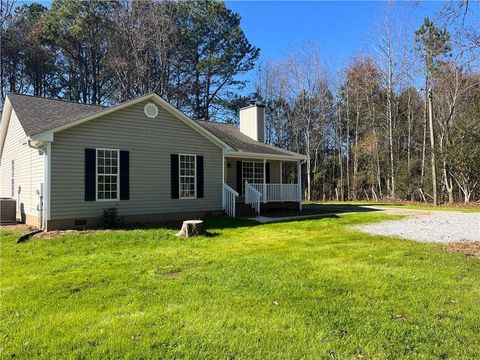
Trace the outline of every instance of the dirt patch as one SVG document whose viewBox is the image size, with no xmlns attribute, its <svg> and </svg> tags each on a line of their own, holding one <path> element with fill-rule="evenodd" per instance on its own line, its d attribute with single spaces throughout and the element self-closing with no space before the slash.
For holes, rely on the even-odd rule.
<svg viewBox="0 0 480 360">
<path fill-rule="evenodd" d="M 110 230 L 100 230 L 96 229 L 98 230 L 57 230 L 45 232 L 41 232 L 33 236 L 33 238 L 40 239 L 51 239 L 61 237 L 68 235 L 78 235 L 91 233 L 95 233 L 108 231 Z"/>
<path fill-rule="evenodd" d="M 480 259 L 480 241 L 476 241 L 472 242 L 464 242 L 449 244 L 444 247 L 448 251 L 457 252 L 461 252 L 465 254 L 466 256 L 475 258 Z"/>
<path fill-rule="evenodd" d="M 402 314 L 398 314 L 393 316 L 392 315 L 392 320 L 397 321 L 409 321 L 410 319 L 411 318 L 407 316 Z"/>
<path fill-rule="evenodd" d="M 171 279 L 176 278 L 183 272 L 180 270 L 176 270 L 178 271 L 172 271 L 164 273 L 163 274 L 164 277 L 167 278 Z"/>
<path fill-rule="evenodd" d="M 23 224 L 15 224 L 13 225 L 4 225 L 0 226 L 0 230 L 13 233 L 28 233 L 33 231 L 37 229 L 38 228 L 29 225 Z"/>
</svg>

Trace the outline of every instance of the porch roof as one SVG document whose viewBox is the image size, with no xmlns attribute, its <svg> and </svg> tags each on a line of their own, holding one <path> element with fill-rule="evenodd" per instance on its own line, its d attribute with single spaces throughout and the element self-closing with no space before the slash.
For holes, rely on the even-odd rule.
<svg viewBox="0 0 480 360">
<path fill-rule="evenodd" d="M 194 120 L 200 125 L 227 144 L 235 150 L 226 155 L 242 157 L 255 156 L 262 155 L 267 158 L 284 158 L 294 160 L 302 160 L 306 158 L 304 155 L 256 141 L 241 132 L 238 128 L 231 124 L 221 123 L 210 121 Z"/>
</svg>

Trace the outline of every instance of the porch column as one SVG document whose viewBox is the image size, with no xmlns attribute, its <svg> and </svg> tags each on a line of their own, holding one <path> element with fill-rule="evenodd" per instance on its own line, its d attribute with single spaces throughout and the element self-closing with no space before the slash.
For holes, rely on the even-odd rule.
<svg viewBox="0 0 480 360">
<path fill-rule="evenodd" d="M 297 194 L 299 205 L 299 209 L 301 212 L 302 208 L 302 192 L 301 183 L 302 185 L 301 176 L 301 161 L 298 161 L 297 164 Z"/>
<path fill-rule="evenodd" d="M 263 159 L 263 203 L 267 203 L 267 194 L 266 177 L 266 159 Z"/>
<path fill-rule="evenodd" d="M 222 184 L 221 188 L 222 198 L 222 209 L 225 210 L 225 196 L 224 192 L 225 192 L 224 188 L 225 184 L 225 150 L 222 150 Z"/>
<path fill-rule="evenodd" d="M 283 182 L 283 161 L 282 163 L 280 160 L 279 165 L 280 171 L 279 169 L 280 175 L 280 184 L 284 183 Z"/>
<path fill-rule="evenodd" d="M 280 176 L 279 174 L 280 182 L 279 180 L 280 185 L 282 185 L 283 181 L 283 162 L 280 161 L 279 164 L 279 170 Z M 281 201 L 283 204 L 285 196 L 284 195 L 283 187 L 284 186 L 280 186 L 280 191 Z"/>
</svg>

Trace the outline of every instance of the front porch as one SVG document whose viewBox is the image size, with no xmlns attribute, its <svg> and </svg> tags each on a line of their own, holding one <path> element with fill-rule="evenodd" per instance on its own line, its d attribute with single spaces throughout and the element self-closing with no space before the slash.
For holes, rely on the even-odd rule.
<svg viewBox="0 0 480 360">
<path fill-rule="evenodd" d="M 298 204 L 299 211 L 302 207 L 301 178 L 301 161 L 287 161 L 278 159 L 260 158 L 251 158 L 225 157 L 223 167 L 224 180 L 223 193 L 223 208 L 227 215 L 235 217 L 236 213 L 237 204 L 242 203 L 246 204 L 252 208 L 256 215 L 260 215 L 262 204 L 275 203 L 279 204 L 291 205 L 293 201 Z"/>
</svg>

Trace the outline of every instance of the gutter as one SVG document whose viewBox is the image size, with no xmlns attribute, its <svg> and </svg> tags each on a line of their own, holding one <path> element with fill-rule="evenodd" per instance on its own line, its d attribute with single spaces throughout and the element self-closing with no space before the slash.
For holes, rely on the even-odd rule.
<svg viewBox="0 0 480 360">
<path fill-rule="evenodd" d="M 225 153 L 225 157 L 230 158 L 236 158 L 259 159 L 267 159 L 271 160 L 290 161 L 303 161 L 303 164 L 306 160 L 306 156 L 301 154 L 294 155 L 290 155 L 284 154 L 286 155 L 275 154 L 257 153 L 238 151 L 229 151 Z"/>
</svg>

